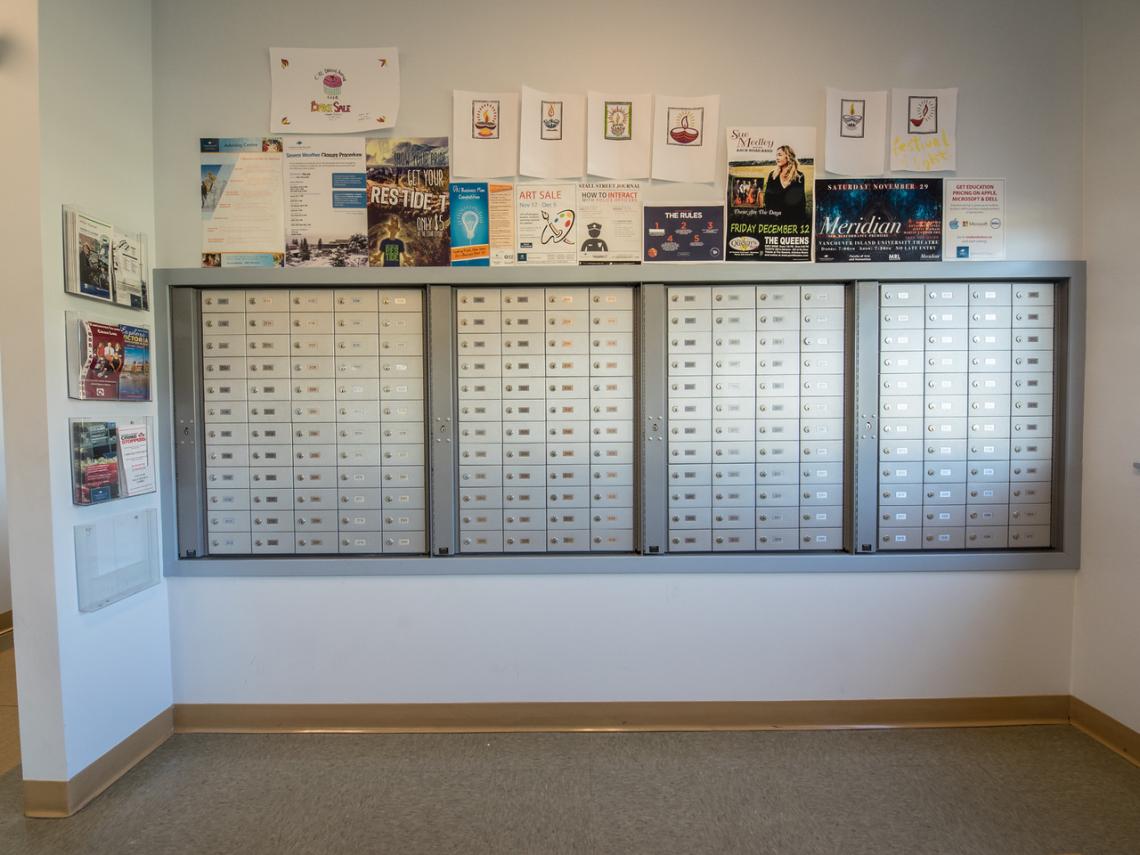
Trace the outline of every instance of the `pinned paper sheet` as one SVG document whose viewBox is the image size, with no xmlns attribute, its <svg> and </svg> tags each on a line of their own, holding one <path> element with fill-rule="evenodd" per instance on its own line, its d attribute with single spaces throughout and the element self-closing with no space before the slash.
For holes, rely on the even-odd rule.
<svg viewBox="0 0 1140 855">
<path fill-rule="evenodd" d="M 578 214 L 577 209 L 577 185 L 569 183 L 533 183 L 517 185 L 515 189 L 516 211 L 517 264 L 532 266 L 566 264 L 573 265 L 577 263 Z"/>
<path fill-rule="evenodd" d="M 512 177 L 518 173 L 519 133 L 519 96 L 517 92 L 478 92 L 455 90 L 453 96 L 452 175 L 458 177 L 483 178 Z"/>
<path fill-rule="evenodd" d="M 652 143 L 652 178 L 682 182 L 707 183 L 715 181 L 717 158 L 720 140 L 719 127 L 719 95 L 697 97 L 656 95 L 654 99 L 654 127 Z"/>
<path fill-rule="evenodd" d="M 649 177 L 651 165 L 651 147 L 653 102 L 651 95 L 609 94 L 590 91 L 588 95 L 588 172 L 592 175 L 618 179 L 639 179 Z"/>
<path fill-rule="evenodd" d="M 927 172 L 936 171 L 952 171 L 956 169 L 956 134 L 957 89 L 892 89 L 890 152 L 890 170 L 895 171 Z"/>
<path fill-rule="evenodd" d="M 827 172 L 839 175 L 880 175 L 884 170 L 884 159 L 887 95 L 886 91 L 853 91 L 828 88 L 826 92 L 826 158 L 824 166 Z"/>
<path fill-rule="evenodd" d="M 271 92 L 270 130 L 274 133 L 355 133 L 392 128 L 396 123 L 400 102 L 400 75 L 398 49 L 394 47 L 321 49 L 303 48 L 270 48 Z"/>
<path fill-rule="evenodd" d="M 585 97 L 581 95 L 544 92 L 523 86 L 521 99 L 519 172 L 523 175 L 545 178 L 576 178 L 585 174 Z"/>
</svg>

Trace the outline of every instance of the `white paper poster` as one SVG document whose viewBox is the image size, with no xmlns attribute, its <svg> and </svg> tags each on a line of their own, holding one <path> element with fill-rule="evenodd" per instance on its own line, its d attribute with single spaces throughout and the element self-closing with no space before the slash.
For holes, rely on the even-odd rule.
<svg viewBox="0 0 1140 855">
<path fill-rule="evenodd" d="M 653 100 L 651 95 L 619 94 L 608 94 L 591 91 L 588 95 L 588 174 L 624 180 L 648 178 L 650 174 Z"/>
<path fill-rule="evenodd" d="M 992 260 L 1005 258 L 1005 179 L 946 179 L 944 183 L 943 227 L 943 260 Z"/>
<path fill-rule="evenodd" d="M 545 178 L 576 178 L 585 174 L 585 96 L 567 93 L 548 93 L 523 86 L 521 98 L 519 172 L 523 175 Z"/>
<path fill-rule="evenodd" d="M 285 137 L 284 141 L 286 212 L 286 266 L 309 267 L 368 267 L 367 196 L 364 139 L 360 137 Z"/>
<path fill-rule="evenodd" d="M 636 263 L 641 261 L 642 250 L 641 187 L 637 182 L 590 182 L 578 184 L 578 260 L 580 264 Z"/>
<path fill-rule="evenodd" d="M 203 267 L 274 267 L 284 265 L 284 214 L 282 154 L 283 144 L 281 138 L 201 138 L 200 143 L 200 166 Z"/>
<path fill-rule="evenodd" d="M 694 97 L 657 95 L 654 99 L 654 119 L 652 145 L 652 178 L 682 182 L 707 183 L 715 181 L 720 139 L 719 128 L 719 95 Z"/>
<path fill-rule="evenodd" d="M 515 264 L 516 258 L 515 223 L 515 186 L 510 184 L 488 183 L 488 208 L 491 266 L 510 266 Z"/>
<path fill-rule="evenodd" d="M 453 119 L 451 176 L 457 178 L 482 178 L 513 177 L 518 173 L 519 135 L 519 94 L 515 92 L 478 92 L 455 90 L 453 94 Z"/>
<path fill-rule="evenodd" d="M 895 171 L 923 172 L 940 171 L 952 171 L 956 169 L 956 132 L 957 89 L 892 89 L 890 153 L 890 170 Z"/>
<path fill-rule="evenodd" d="M 826 128 L 825 169 L 830 174 L 855 176 L 878 176 L 884 172 L 887 95 L 886 91 L 853 91 L 828 88 L 826 92 Z"/>
<path fill-rule="evenodd" d="M 355 133 L 391 128 L 396 124 L 400 103 L 400 76 L 398 50 L 394 47 L 325 49 L 303 48 L 269 48 L 272 92 L 270 125 L 273 133 Z"/>
<path fill-rule="evenodd" d="M 146 248 L 146 237 L 144 233 L 130 234 L 121 232 L 116 229 L 114 235 L 114 245 L 112 250 L 114 299 L 117 304 L 136 309 L 149 309 L 148 281 L 150 277 Z"/>
<path fill-rule="evenodd" d="M 152 492 L 156 489 L 154 471 L 151 461 L 147 429 L 146 425 L 118 425 L 119 454 L 121 462 L 120 483 L 124 496 L 134 496 Z"/>
<path fill-rule="evenodd" d="M 530 266 L 549 265 L 575 265 L 577 261 L 577 241 L 578 235 L 576 185 L 571 183 L 558 184 L 535 183 L 517 185 L 515 189 L 517 234 L 518 243 L 517 264 Z"/>
</svg>

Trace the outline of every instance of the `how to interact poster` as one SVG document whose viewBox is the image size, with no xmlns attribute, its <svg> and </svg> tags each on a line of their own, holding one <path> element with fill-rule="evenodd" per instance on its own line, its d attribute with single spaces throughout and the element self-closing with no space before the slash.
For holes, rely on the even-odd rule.
<svg viewBox="0 0 1140 855">
<path fill-rule="evenodd" d="M 381 139 L 371 138 L 366 141 L 368 212 L 369 263 L 371 267 L 409 266 L 448 266 L 450 262 L 450 208 L 448 138 Z"/>
<path fill-rule="evenodd" d="M 641 188 L 637 182 L 599 182 L 578 184 L 578 218 L 580 222 L 578 240 L 578 261 L 583 264 L 640 263 L 642 251 L 641 232 Z"/>
<path fill-rule="evenodd" d="M 895 171 L 923 172 L 952 171 L 956 169 L 956 138 L 957 88 L 942 89 L 893 89 L 891 95 L 890 170 Z"/>
<path fill-rule="evenodd" d="M 490 178 L 512 176 L 518 174 L 519 154 L 519 94 L 515 92 L 479 92 L 455 90 L 453 94 L 452 178 Z"/>
<path fill-rule="evenodd" d="M 585 98 L 582 94 L 545 92 L 522 86 L 519 134 L 519 172 L 523 175 L 541 178 L 576 178 L 585 174 L 586 131 L 585 118 Z"/>
<path fill-rule="evenodd" d="M 650 206 L 643 207 L 644 262 L 657 262 L 721 261 L 723 257 L 724 231 L 724 207 L 720 205 L 692 205 Z"/>
<path fill-rule="evenodd" d="M 987 260 L 1004 259 L 1006 255 L 1005 238 L 1005 181 L 1001 179 L 988 180 L 970 179 L 945 179 L 943 240 L 945 260 Z"/>
<path fill-rule="evenodd" d="M 395 47 L 322 49 L 306 48 L 270 48 L 271 94 L 271 133 L 357 133 L 386 129 L 395 126 L 400 104 L 400 73 L 398 51 Z"/>
<path fill-rule="evenodd" d="M 719 111 L 720 97 L 716 95 L 694 97 L 657 95 L 654 100 L 654 119 L 652 145 L 652 177 L 656 179 L 683 182 L 710 183 L 716 181 L 716 167 L 719 148 Z"/>
<path fill-rule="evenodd" d="M 589 91 L 588 96 L 588 142 L 588 174 L 614 179 L 630 180 L 649 178 L 651 167 L 652 112 L 653 106 L 652 96 L 647 94 L 618 94 Z"/>
<path fill-rule="evenodd" d="M 364 140 L 358 137 L 285 137 L 284 141 L 286 213 L 286 266 L 307 267 L 360 267 L 368 265 L 367 204 Z"/>
<path fill-rule="evenodd" d="M 284 204 L 282 184 L 282 140 L 278 138 L 201 138 L 200 143 L 200 166 L 203 267 L 276 267 L 284 264 Z"/>
<path fill-rule="evenodd" d="M 939 261 L 942 256 L 942 209 L 943 183 L 941 179 L 821 179 L 816 181 L 815 260 L 819 262 L 862 262 Z"/>
<path fill-rule="evenodd" d="M 727 131 L 728 155 L 726 260 L 810 261 L 812 238 L 811 232 L 815 163 L 815 127 L 729 127 Z"/>
<path fill-rule="evenodd" d="M 576 185 L 571 183 L 559 184 L 534 183 L 517 185 L 515 189 L 517 233 L 517 263 L 531 266 L 548 265 L 573 265 L 577 263 L 577 246 L 579 237 Z"/>
<path fill-rule="evenodd" d="M 886 142 L 887 91 L 857 91 L 826 88 L 826 171 L 841 175 L 876 175 L 884 171 L 884 154 Z"/>
</svg>

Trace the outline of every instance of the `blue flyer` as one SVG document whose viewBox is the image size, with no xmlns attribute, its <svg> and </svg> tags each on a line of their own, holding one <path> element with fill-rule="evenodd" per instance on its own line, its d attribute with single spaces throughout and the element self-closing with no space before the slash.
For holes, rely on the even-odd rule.
<svg viewBox="0 0 1140 855">
<path fill-rule="evenodd" d="M 694 261 L 722 261 L 724 250 L 724 205 L 660 206 L 647 206 L 643 207 L 644 229 L 644 262 Z"/>
<path fill-rule="evenodd" d="M 451 234 L 451 266 L 490 266 L 490 242 L 488 192 L 488 185 L 483 182 L 454 182 L 450 184 Z"/>
<path fill-rule="evenodd" d="M 815 262 L 885 262 L 940 261 L 942 257 L 942 221 L 943 179 L 911 178 L 890 178 L 848 179 L 816 179 Z"/>
</svg>

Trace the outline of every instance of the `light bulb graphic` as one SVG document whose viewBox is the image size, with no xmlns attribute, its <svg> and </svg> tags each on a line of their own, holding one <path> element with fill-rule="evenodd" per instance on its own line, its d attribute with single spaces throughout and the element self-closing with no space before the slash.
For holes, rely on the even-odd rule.
<svg viewBox="0 0 1140 855">
<path fill-rule="evenodd" d="M 473 240 L 475 231 L 479 224 L 480 220 L 478 213 L 472 209 L 468 209 L 463 212 L 460 219 L 461 224 L 465 231 L 468 240 Z"/>
</svg>

